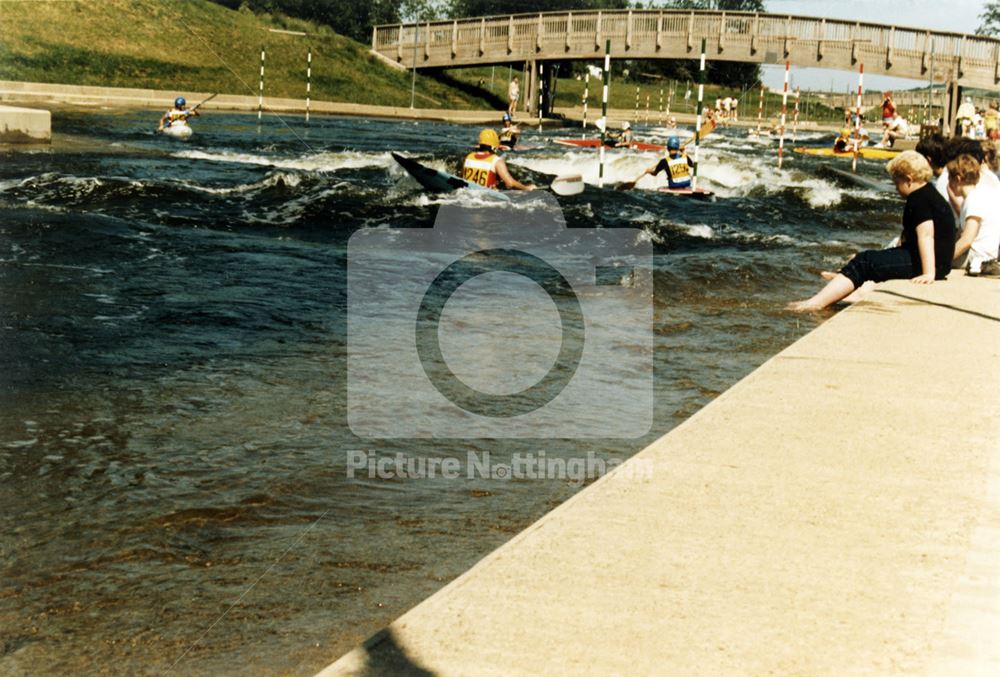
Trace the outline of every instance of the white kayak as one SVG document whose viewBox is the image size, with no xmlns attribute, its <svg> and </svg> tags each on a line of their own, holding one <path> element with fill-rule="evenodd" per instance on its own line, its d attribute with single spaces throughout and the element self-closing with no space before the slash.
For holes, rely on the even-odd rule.
<svg viewBox="0 0 1000 677">
<path fill-rule="evenodd" d="M 162 133 L 168 136 L 175 138 L 185 139 L 189 137 L 194 133 L 192 129 L 185 121 L 177 121 L 172 124 L 163 128 Z"/>
</svg>

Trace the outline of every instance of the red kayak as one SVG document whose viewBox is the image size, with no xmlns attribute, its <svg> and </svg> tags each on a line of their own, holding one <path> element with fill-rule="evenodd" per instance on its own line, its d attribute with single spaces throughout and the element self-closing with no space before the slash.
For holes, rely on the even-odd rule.
<svg viewBox="0 0 1000 677">
<path fill-rule="evenodd" d="M 714 195 L 715 194 L 711 191 L 699 188 L 695 189 L 689 188 L 678 188 L 660 187 L 657 192 L 667 193 L 673 195 L 696 198 L 697 199 L 704 199 Z"/>
<path fill-rule="evenodd" d="M 598 148 L 602 145 L 600 139 L 557 139 L 553 141 L 558 144 L 583 148 Z M 607 146 L 610 148 L 627 148 L 640 151 L 663 151 L 667 148 L 662 145 L 642 143 L 640 142 L 633 142 L 627 146 L 623 145 L 617 146 Z"/>
</svg>

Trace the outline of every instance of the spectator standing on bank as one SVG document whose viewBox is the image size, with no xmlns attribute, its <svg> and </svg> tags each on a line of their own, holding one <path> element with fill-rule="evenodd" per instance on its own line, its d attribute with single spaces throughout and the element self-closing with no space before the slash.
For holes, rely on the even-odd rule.
<svg viewBox="0 0 1000 677">
<path fill-rule="evenodd" d="M 512 118 L 515 114 L 520 94 L 520 89 L 518 80 L 518 76 L 514 75 L 510 82 L 508 89 L 508 95 L 509 103 L 507 112 Z"/>
</svg>

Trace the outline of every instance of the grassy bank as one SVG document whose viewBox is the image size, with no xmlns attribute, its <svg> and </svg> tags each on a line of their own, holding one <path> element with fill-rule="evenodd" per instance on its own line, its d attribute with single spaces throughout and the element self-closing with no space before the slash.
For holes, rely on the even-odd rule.
<svg viewBox="0 0 1000 677">
<path fill-rule="evenodd" d="M 101 0 L 95 3 L 58 0 L 0 1 L 0 79 L 69 84 L 209 91 L 257 95 L 261 46 L 266 48 L 265 93 L 270 96 L 304 98 L 307 47 L 312 47 L 312 98 L 366 104 L 409 106 L 411 73 L 394 69 L 369 55 L 367 47 L 318 25 L 288 18 L 230 10 L 205 0 Z M 420 107 L 483 109 L 490 106 L 473 93 L 418 74 L 416 105 Z M 304 37 L 272 32 L 268 29 L 291 30 L 309 33 Z"/>
</svg>

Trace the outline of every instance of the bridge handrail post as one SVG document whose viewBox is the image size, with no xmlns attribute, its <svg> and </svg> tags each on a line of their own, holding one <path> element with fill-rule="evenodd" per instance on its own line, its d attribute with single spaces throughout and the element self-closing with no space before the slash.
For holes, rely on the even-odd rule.
<svg viewBox="0 0 1000 677">
<path fill-rule="evenodd" d="M 544 27 L 543 20 L 543 14 L 539 12 L 536 33 L 536 40 L 535 51 L 538 52 L 542 51 L 542 36 Z"/>
<path fill-rule="evenodd" d="M 458 24 L 457 20 L 453 20 L 452 30 L 451 49 L 451 55 L 453 59 L 457 55 L 458 31 Z"/>
<path fill-rule="evenodd" d="M 894 25 L 890 30 L 886 52 L 886 67 L 887 69 L 891 68 L 893 61 L 893 49 L 895 38 L 895 31 L 896 29 Z"/>
<path fill-rule="evenodd" d="M 759 27 L 759 15 L 755 12 L 754 14 L 750 42 L 750 54 L 754 56 L 757 52 L 757 39 Z"/>
<path fill-rule="evenodd" d="M 789 15 L 786 19 L 784 39 L 783 50 L 783 58 L 788 58 L 790 54 L 790 50 L 789 46 L 791 35 L 790 37 L 790 33 L 792 17 Z"/>
<path fill-rule="evenodd" d="M 480 28 L 479 49 L 479 55 L 481 56 L 485 54 L 486 23 L 485 16 L 481 20 Z"/>
<path fill-rule="evenodd" d="M 399 31 L 397 45 L 397 61 L 402 62 L 403 58 L 403 26 L 402 22 L 399 26 Z"/>
<path fill-rule="evenodd" d="M 658 15 L 655 48 L 656 52 L 660 50 L 662 46 L 662 34 L 663 16 L 663 12 L 664 11 L 660 10 Z"/>
<path fill-rule="evenodd" d="M 726 23 L 726 14 L 724 10 L 721 15 L 718 37 L 718 46 L 717 51 L 721 54 L 724 50 L 724 35 Z"/>
<path fill-rule="evenodd" d="M 598 10 L 595 29 L 595 50 L 599 50 L 601 46 L 602 33 L 603 23 L 602 21 L 603 17 L 603 12 Z"/>
<path fill-rule="evenodd" d="M 691 11 L 689 17 L 688 29 L 687 38 L 687 51 L 691 51 L 693 48 L 693 39 L 694 17 L 694 11 Z"/>
<path fill-rule="evenodd" d="M 821 61 L 824 57 L 823 50 L 826 33 L 826 19 L 822 17 L 819 27 L 819 35 L 817 41 L 817 61 Z"/>
<path fill-rule="evenodd" d="M 628 10 L 627 15 L 626 28 L 625 43 L 625 47 L 626 51 L 630 50 L 632 46 L 632 24 L 633 14 L 632 10 Z"/>
<path fill-rule="evenodd" d="M 568 53 L 571 49 L 571 38 L 570 38 L 573 26 L 572 21 L 572 13 L 571 11 L 567 13 L 566 26 L 566 36 L 565 40 L 564 49 Z"/>
<path fill-rule="evenodd" d="M 425 60 L 430 59 L 431 35 L 431 30 L 430 23 L 428 20 L 425 24 L 425 32 L 426 30 L 424 53 Z"/>
</svg>

